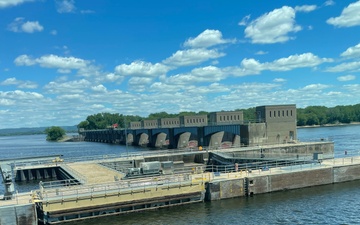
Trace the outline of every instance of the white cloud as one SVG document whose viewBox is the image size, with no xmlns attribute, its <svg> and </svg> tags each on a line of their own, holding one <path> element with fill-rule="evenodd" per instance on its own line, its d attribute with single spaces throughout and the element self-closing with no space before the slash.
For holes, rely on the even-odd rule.
<svg viewBox="0 0 360 225">
<path fill-rule="evenodd" d="M 254 54 L 256 55 L 264 55 L 269 53 L 267 52 L 263 51 L 259 51 Z"/>
<path fill-rule="evenodd" d="M 286 71 L 298 68 L 309 67 L 314 67 L 322 63 L 327 62 L 331 62 L 334 60 L 327 58 L 319 58 L 318 56 L 314 55 L 311 53 L 305 53 L 303 54 L 297 55 L 292 55 L 286 58 L 281 58 L 270 63 L 266 63 L 265 66 L 268 69 L 272 71 Z"/>
<path fill-rule="evenodd" d="M 329 67 L 324 71 L 329 72 L 337 72 L 354 71 L 360 71 L 360 62 L 351 62 L 349 63 L 344 63 L 337 65 L 333 67 Z"/>
<path fill-rule="evenodd" d="M 335 5 L 335 2 L 332 0 L 328 0 L 322 5 L 326 6 L 330 6 Z"/>
<path fill-rule="evenodd" d="M 58 14 L 59 13 L 71 13 L 75 11 L 76 9 L 74 0 L 56 0 L 56 5 Z"/>
<path fill-rule="evenodd" d="M 248 22 L 250 19 L 251 15 L 248 15 L 244 17 L 243 18 L 238 24 L 240 26 L 247 26 Z"/>
<path fill-rule="evenodd" d="M 345 76 L 341 76 L 337 77 L 337 80 L 340 81 L 344 82 L 347 81 L 355 80 L 356 78 L 356 76 L 352 75 L 347 75 Z"/>
<path fill-rule="evenodd" d="M 55 82 L 53 81 L 44 86 L 44 89 L 48 91 L 50 93 L 83 93 L 86 88 L 87 90 L 90 86 L 91 88 L 91 84 L 88 80 L 82 79 L 81 80 L 77 80 L 60 83 L 59 82 Z"/>
<path fill-rule="evenodd" d="M 198 48 L 205 48 L 220 44 L 231 43 L 235 42 L 235 40 L 229 40 L 223 39 L 222 34 L 219 30 L 210 30 L 208 29 L 204 31 L 196 37 L 194 38 L 189 38 L 184 44 L 185 47 Z"/>
<path fill-rule="evenodd" d="M 150 84 L 153 79 L 148 77 L 133 77 L 129 80 L 128 84 L 131 86 L 134 85 L 138 86 L 139 85 L 146 85 Z"/>
<path fill-rule="evenodd" d="M 124 78 L 123 76 L 117 75 L 114 73 L 109 73 L 105 74 L 105 75 L 98 78 L 100 80 L 98 81 L 111 82 L 122 82 Z"/>
<path fill-rule="evenodd" d="M 39 58 L 35 58 L 35 59 L 27 55 L 21 55 L 17 57 L 14 61 L 15 64 L 19 66 L 29 66 L 33 65 L 38 64 L 42 67 L 49 68 L 57 68 L 59 73 L 69 73 L 72 69 L 81 70 L 81 69 L 85 70 L 92 66 L 90 66 L 90 61 L 84 60 L 79 58 L 71 57 L 62 57 L 55 55 L 50 54 L 52 55 L 45 55 Z"/>
<path fill-rule="evenodd" d="M 96 86 L 92 86 L 91 89 L 92 90 L 96 92 L 100 92 L 104 93 L 107 92 L 107 89 L 104 85 L 100 84 Z"/>
<path fill-rule="evenodd" d="M 198 48 L 196 49 L 180 50 L 175 53 L 170 57 L 164 60 L 163 63 L 166 64 L 173 66 L 183 66 L 196 65 L 206 61 L 210 59 L 214 59 L 219 58 L 225 56 L 225 54 L 217 51 L 218 50 L 212 49 Z"/>
<path fill-rule="evenodd" d="M 17 85 L 18 88 L 29 89 L 33 89 L 37 88 L 38 85 L 34 82 L 30 81 L 26 81 L 18 80 L 14 77 L 10 78 L 9 78 L 1 82 L 0 85 L 5 85 L 3 86 L 12 85 Z"/>
<path fill-rule="evenodd" d="M 19 81 L 14 77 L 10 78 L 9 78 L 5 80 L 0 83 L 2 85 L 15 85 L 19 84 Z"/>
<path fill-rule="evenodd" d="M 0 98 L 3 98 L 13 100 L 36 100 L 44 98 L 44 96 L 43 95 L 36 92 L 26 92 L 19 90 L 14 90 L 16 91 L 0 92 Z"/>
<path fill-rule="evenodd" d="M 29 66 L 37 64 L 35 63 L 37 62 L 30 57 L 26 55 L 21 55 L 17 57 L 14 61 L 14 63 L 18 66 Z"/>
<path fill-rule="evenodd" d="M 342 58 L 343 57 L 352 58 L 355 58 L 360 57 L 360 43 L 355 46 L 351 47 L 349 47 L 345 52 L 341 53 Z"/>
<path fill-rule="evenodd" d="M 311 84 L 309 85 L 308 85 L 302 88 L 302 90 L 311 91 L 320 91 L 324 89 L 326 89 L 330 87 L 329 85 L 319 84 Z"/>
<path fill-rule="evenodd" d="M 8 29 L 11 31 L 16 32 L 22 32 L 29 33 L 40 32 L 44 29 L 42 25 L 37 21 L 28 21 L 24 22 L 24 18 L 20 17 L 17 17 L 12 23 L 8 25 Z"/>
<path fill-rule="evenodd" d="M 332 17 L 327 20 L 326 22 L 337 27 L 347 27 L 356 26 L 360 25 L 360 1 L 358 1 L 348 5 L 346 8 L 344 8 L 340 16 L 336 17 Z"/>
<path fill-rule="evenodd" d="M 274 82 L 281 83 L 286 82 L 286 79 L 280 78 L 276 78 L 272 81 Z"/>
<path fill-rule="evenodd" d="M 35 0 L 0 0 L 0 8 L 3 8 L 15 6 L 22 4 L 26 2 L 30 2 Z"/>
<path fill-rule="evenodd" d="M 153 80 L 153 78 L 149 77 L 131 77 L 128 82 L 129 91 L 130 90 L 137 92 L 142 92 L 149 91 L 149 87 L 151 83 Z"/>
<path fill-rule="evenodd" d="M 292 38 L 288 34 L 297 32 L 301 30 L 300 26 L 295 24 L 295 11 L 292 7 L 284 6 L 282 8 L 274 10 L 270 12 L 265 14 L 251 22 L 245 29 L 245 37 L 250 38 L 252 43 L 270 44 L 271 43 L 285 42 Z"/>
<path fill-rule="evenodd" d="M 242 76 L 260 74 L 263 70 L 276 71 L 287 71 L 299 68 L 315 67 L 323 63 L 329 62 L 333 62 L 333 59 L 327 58 L 321 58 L 311 53 L 305 53 L 300 55 L 296 54 L 285 58 L 282 58 L 269 62 L 262 63 L 252 58 L 248 59 L 248 58 L 243 59 L 240 64 L 240 67 L 233 67 L 223 68 L 224 72 L 231 74 L 235 76 Z"/>
<path fill-rule="evenodd" d="M 2 98 L 0 98 L 0 106 L 4 106 L 15 105 L 16 101 L 15 100 L 11 100 Z M 4 112 L 2 111 L 0 111 L 0 112 Z"/>
<path fill-rule="evenodd" d="M 168 67 L 160 63 L 153 64 L 148 62 L 140 61 L 135 61 L 130 64 L 123 64 L 116 66 L 115 71 L 115 73 L 124 76 L 139 76 L 154 77 L 162 75 L 166 73 L 169 69 Z"/>
<path fill-rule="evenodd" d="M 183 74 L 179 74 L 172 76 L 162 80 L 167 84 L 182 85 L 187 84 L 185 85 L 192 84 L 202 82 L 215 82 L 220 81 L 226 78 L 227 75 L 219 68 L 212 66 L 206 66 L 208 67 L 196 68 L 191 71 L 191 72 Z"/>
<path fill-rule="evenodd" d="M 295 8 L 295 11 L 302 12 L 307 12 L 305 13 L 313 11 L 317 9 L 317 6 L 315 5 L 304 5 L 300 6 L 296 6 Z"/>
</svg>

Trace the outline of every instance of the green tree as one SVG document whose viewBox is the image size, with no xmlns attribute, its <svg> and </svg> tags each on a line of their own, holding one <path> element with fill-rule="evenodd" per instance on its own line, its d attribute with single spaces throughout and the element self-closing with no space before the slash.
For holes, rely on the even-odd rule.
<svg viewBox="0 0 360 225">
<path fill-rule="evenodd" d="M 61 139 L 62 139 L 66 132 L 65 131 L 63 128 L 57 126 L 53 126 L 45 129 L 45 133 L 47 134 L 47 140 L 52 141 L 57 141 Z"/>
</svg>

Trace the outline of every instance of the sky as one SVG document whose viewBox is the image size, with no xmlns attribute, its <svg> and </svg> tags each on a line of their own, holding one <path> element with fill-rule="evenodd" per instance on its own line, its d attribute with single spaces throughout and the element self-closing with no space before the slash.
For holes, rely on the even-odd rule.
<svg viewBox="0 0 360 225">
<path fill-rule="evenodd" d="M 179 1 L 157 0 L 0 0 L 0 128 L 10 128 L 77 125 L 91 115 L 104 112 L 144 116 L 158 112 L 177 113 L 185 111 L 228 111 L 265 105 L 294 104 L 299 108 L 310 106 L 323 106 L 352 105 L 360 103 L 360 85 L 359 81 L 360 61 L 360 1 L 350 0 L 301 0 L 295 1 L 281 0 L 271 1 L 249 0 L 236 1 L 230 0 L 185 0 Z"/>
</svg>

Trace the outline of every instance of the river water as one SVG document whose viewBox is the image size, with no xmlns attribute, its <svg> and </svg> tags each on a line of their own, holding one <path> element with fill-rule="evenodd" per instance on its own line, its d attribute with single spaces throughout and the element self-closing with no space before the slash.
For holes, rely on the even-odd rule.
<svg viewBox="0 0 360 225">
<path fill-rule="evenodd" d="M 69 223 L 69 225 L 88 225 L 107 224 L 111 225 L 130 224 L 226 224 L 360 224 L 360 181 L 353 181 L 339 184 L 329 185 L 258 195 L 247 198 L 237 198 L 212 202 L 199 203 L 145 212 L 115 216 Z M 0 159 L 52 155 L 63 155 L 63 158 L 86 157 L 96 155 L 109 155 L 143 151 L 145 149 L 111 144 L 86 142 L 75 142 L 59 143 L 47 142 L 44 135 L 31 135 L 27 136 L 20 136 L 0 137 Z M 317 141 L 321 139 L 333 140 L 335 144 L 335 157 L 343 157 L 346 151 L 348 157 L 360 155 L 360 125 L 308 128 L 298 129 L 298 140 L 303 141 Z M 37 187 L 36 182 L 20 185 L 16 185 L 16 189 L 20 192 Z M 4 187 L 0 184 L 0 196 L 4 191 Z"/>
</svg>

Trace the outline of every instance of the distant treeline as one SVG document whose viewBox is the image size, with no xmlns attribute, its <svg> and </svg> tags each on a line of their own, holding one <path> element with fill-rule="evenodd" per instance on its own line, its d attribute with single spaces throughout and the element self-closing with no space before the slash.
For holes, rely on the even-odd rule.
<svg viewBox="0 0 360 225">
<path fill-rule="evenodd" d="M 297 126 L 308 126 L 317 125 L 334 124 L 343 123 L 360 122 L 360 104 L 355 105 L 331 107 L 330 108 L 323 106 L 311 106 L 304 108 L 297 108 Z M 100 113 L 88 116 L 85 121 L 83 121 L 78 124 L 78 128 L 83 128 L 87 130 L 104 129 L 112 127 L 115 123 L 120 128 L 124 128 L 126 123 L 128 127 L 130 122 L 134 122 L 144 120 L 148 120 L 166 118 L 172 118 L 182 116 L 200 115 L 209 114 L 209 112 L 203 111 L 197 112 L 181 112 L 177 114 L 170 114 L 165 112 L 151 113 L 148 117 L 144 117 L 129 115 L 125 115 L 117 113 L 113 114 L 109 113 Z M 255 121 L 255 107 L 247 109 L 237 109 L 234 111 L 243 111 L 244 121 Z"/>
<path fill-rule="evenodd" d="M 46 131 L 47 127 L 37 127 L 35 128 L 12 128 L 0 129 L 0 136 L 7 136 L 24 135 L 43 134 L 45 134 L 45 129 Z M 77 126 L 64 126 L 60 127 L 62 128 L 68 133 L 77 133 L 78 131 Z"/>
<path fill-rule="evenodd" d="M 310 106 L 303 109 L 299 108 L 297 110 L 297 126 L 316 125 L 334 124 L 343 123 L 360 122 L 360 103 L 355 105 L 343 106 L 339 106 L 328 108 L 324 106 Z"/>
</svg>

